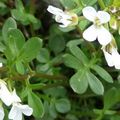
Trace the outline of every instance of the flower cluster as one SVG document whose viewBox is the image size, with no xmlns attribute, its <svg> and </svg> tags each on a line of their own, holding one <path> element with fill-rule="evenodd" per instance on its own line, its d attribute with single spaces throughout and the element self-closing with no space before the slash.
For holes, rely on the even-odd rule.
<svg viewBox="0 0 120 120">
<path fill-rule="evenodd" d="M 87 7 L 83 9 L 83 13 L 84 17 L 93 22 L 93 25 L 88 28 L 88 29 L 83 32 L 83 38 L 88 41 L 92 41 L 96 40 L 96 38 L 98 39 L 99 43 L 103 46 L 102 49 L 106 60 L 108 64 L 108 66 L 113 67 L 114 65 L 116 69 L 120 69 L 120 64 L 119 59 L 120 61 L 120 55 L 117 50 L 117 46 L 113 37 L 111 33 L 103 26 L 104 24 L 109 22 L 110 20 L 110 16 L 107 12 L 103 11 L 101 11 L 95 12 L 97 11 L 93 8 L 91 7 Z M 110 47 L 109 48 L 109 49 L 106 48 Z"/>
<path fill-rule="evenodd" d="M 25 116 L 29 116 L 32 115 L 33 111 L 33 109 L 27 105 L 25 105 L 21 104 L 21 100 L 19 96 L 16 94 L 16 90 L 15 89 L 11 92 L 8 90 L 6 82 L 2 80 L 0 80 L 0 98 L 3 103 L 7 106 L 13 105 L 12 106 L 12 107 L 9 113 L 8 118 L 12 120 L 22 120 L 22 114 L 27 115 Z M 0 120 L 3 120 L 5 115 L 4 112 L 4 110 L 1 103 L 0 108 Z"/>
<path fill-rule="evenodd" d="M 105 26 L 105 24 L 106 24 L 108 28 L 108 24 L 106 23 L 110 22 L 111 18 L 110 14 L 104 11 L 99 11 L 97 12 L 93 7 L 90 6 L 83 8 L 82 13 L 83 11 L 83 16 L 88 20 L 93 23 L 91 26 L 86 29 L 83 33 L 83 38 L 88 41 L 92 42 L 93 41 L 98 40 L 98 42 L 102 45 L 102 49 L 106 60 L 108 64 L 110 67 L 115 66 L 116 69 L 120 69 L 120 65 L 119 60 L 120 60 L 120 56 L 117 50 L 117 46 L 115 45 L 114 47 L 113 40 L 115 44 L 115 41 L 112 35 L 109 31 Z M 77 14 L 66 11 L 61 10 L 61 9 L 54 7 L 50 5 L 47 10 L 55 16 L 56 23 L 57 22 L 62 24 L 58 25 L 61 27 L 65 27 L 74 26 L 78 24 L 78 18 Z M 116 9 L 114 9 L 110 12 L 117 12 Z M 106 49 L 109 45 L 110 49 Z"/>
</svg>

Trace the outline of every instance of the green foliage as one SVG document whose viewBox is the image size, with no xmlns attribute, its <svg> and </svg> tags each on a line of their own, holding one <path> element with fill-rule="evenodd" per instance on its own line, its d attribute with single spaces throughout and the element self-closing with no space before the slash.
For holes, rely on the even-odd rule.
<svg viewBox="0 0 120 120">
<path fill-rule="evenodd" d="M 12 18 L 8 18 L 5 23 L 2 30 L 2 34 L 5 41 L 7 38 L 8 31 L 12 28 L 17 28 L 17 26 L 15 20 Z"/>
<path fill-rule="evenodd" d="M 34 15 L 27 13 L 25 10 L 21 0 L 16 0 L 16 9 L 12 9 L 11 12 L 12 17 L 19 21 L 24 25 L 27 25 L 31 23 L 35 26 L 37 23 L 37 28 L 40 28 L 41 24 L 39 20 L 38 19 L 34 17 Z"/>
<path fill-rule="evenodd" d="M 101 78 L 102 78 L 106 81 L 110 83 L 114 82 L 113 81 L 112 78 L 109 74 L 109 73 L 99 66 L 97 65 L 95 65 L 96 58 L 93 58 L 90 62 L 87 57 L 83 52 L 77 45 L 81 43 L 77 42 L 77 41 L 78 40 L 74 41 L 70 41 L 67 46 L 69 47 L 70 51 L 73 55 L 67 54 L 63 56 L 63 58 L 65 65 L 74 69 L 77 70 L 77 73 L 76 73 L 72 76 L 70 80 L 70 84 L 72 88 L 76 93 L 80 93 L 80 94 L 85 92 L 87 90 L 88 86 L 89 85 L 92 91 L 97 94 L 100 95 L 102 95 L 104 93 L 104 89 L 102 84 L 98 78 L 90 71 L 92 69 L 96 71 L 99 76 L 100 74 Z"/>
<path fill-rule="evenodd" d="M 70 111 L 71 107 L 70 103 L 68 99 L 62 98 L 63 99 L 56 100 L 55 103 L 56 110 L 61 113 L 65 113 Z"/>
<path fill-rule="evenodd" d="M 44 113 L 44 109 L 43 105 L 41 101 L 37 95 L 30 91 L 28 91 L 28 103 L 33 109 L 33 116 L 37 118 L 38 118 L 42 117 Z"/>
<path fill-rule="evenodd" d="M 1 0 L 0 3 L 0 61 L 3 65 L 0 69 L 0 78 L 5 82 L 8 89 L 11 93 L 15 88 L 21 99 L 21 104 L 28 104 L 33 110 L 33 115 L 21 118 L 24 120 L 30 119 L 31 120 L 101 120 L 119 120 L 120 118 L 119 112 L 120 106 L 120 74 L 119 70 L 108 66 L 102 51 L 104 47 L 108 54 L 112 55 L 112 46 L 115 49 L 120 50 L 120 36 L 119 32 L 120 20 L 120 0 Z M 91 25 L 91 21 L 88 21 L 82 14 L 82 9 L 87 6 L 91 6 L 100 11 L 105 11 L 109 13 L 111 18 L 109 22 L 102 25 L 112 34 L 114 40 L 106 46 L 102 46 L 98 44 L 98 41 L 93 42 L 89 42 L 83 39 L 83 32 Z M 7 106 L 2 102 L 1 95 L 1 90 L 0 92 L 0 107 L 3 107 L 5 112 L 5 120 L 9 119 L 9 112 L 12 106 Z M 47 9 L 48 5 L 52 5 L 64 11 L 56 13 L 53 9 L 54 14 L 49 13 Z M 68 24 L 68 21 L 72 23 L 78 20 L 78 24 L 71 24 L 66 27 L 59 27 L 63 24 Z M 112 29 L 112 24 L 117 21 L 117 29 Z M 115 59 L 119 64 L 119 57 Z M 117 11 L 112 11 L 114 7 Z"/>
</svg>

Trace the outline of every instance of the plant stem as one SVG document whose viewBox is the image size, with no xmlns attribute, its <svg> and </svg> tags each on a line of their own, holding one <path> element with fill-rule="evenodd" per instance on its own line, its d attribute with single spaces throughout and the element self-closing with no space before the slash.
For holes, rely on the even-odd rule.
<svg viewBox="0 0 120 120">
<path fill-rule="evenodd" d="M 33 71 L 31 72 L 30 72 L 24 75 L 18 75 L 10 77 L 12 80 L 21 80 L 19 81 L 24 80 L 26 80 L 28 77 L 28 75 L 31 79 L 33 77 L 46 79 L 51 80 L 65 80 L 65 81 L 69 79 L 65 76 L 63 75 L 50 75 L 43 73 L 36 73 Z M 8 71 L 8 68 L 7 67 L 3 67 L 1 68 L 0 69 L 0 73 L 4 73 Z"/>
<path fill-rule="evenodd" d="M 68 84 L 66 82 L 57 82 L 58 83 L 48 84 L 43 86 L 36 86 L 36 88 L 34 87 L 33 88 L 31 87 L 32 88 L 32 90 L 46 90 L 46 89 L 53 88 L 53 87 L 64 86 Z M 32 85 L 31 86 L 32 86 Z"/>
</svg>

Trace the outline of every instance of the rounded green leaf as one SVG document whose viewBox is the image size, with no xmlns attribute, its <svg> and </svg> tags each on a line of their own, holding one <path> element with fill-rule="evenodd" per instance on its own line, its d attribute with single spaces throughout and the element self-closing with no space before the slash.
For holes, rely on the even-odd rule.
<svg viewBox="0 0 120 120">
<path fill-rule="evenodd" d="M 17 69 L 18 73 L 23 74 L 25 73 L 24 64 L 23 66 L 22 62 L 18 61 L 16 63 L 16 71 Z"/>
<path fill-rule="evenodd" d="M 19 59 L 23 60 L 27 62 L 29 62 L 35 58 L 36 58 L 36 57 L 38 54 L 42 46 L 42 40 L 40 38 L 36 37 L 33 37 L 31 38 L 26 42 L 21 50 L 19 57 Z"/>
<path fill-rule="evenodd" d="M 49 44 L 50 49 L 55 53 L 57 53 L 55 54 L 59 53 L 65 49 L 65 40 L 62 34 L 54 34 L 53 36 L 53 33 L 50 37 Z"/>
<path fill-rule="evenodd" d="M 42 48 L 40 51 L 40 52 L 37 56 L 37 60 L 41 63 L 47 63 L 48 62 L 50 58 L 50 54 L 48 50 L 46 48 Z"/>
<path fill-rule="evenodd" d="M 20 50 L 23 46 L 25 43 L 25 38 L 22 32 L 18 29 L 13 28 L 9 30 L 8 34 L 8 38 L 11 37 L 15 38 L 14 39 L 14 44 L 15 48 Z"/>
<path fill-rule="evenodd" d="M 64 7 L 68 9 L 72 9 L 76 7 L 77 5 L 74 0 L 60 0 L 60 1 Z"/>
<path fill-rule="evenodd" d="M 2 29 L 2 33 L 4 40 L 7 40 L 7 36 L 8 32 L 11 28 L 17 28 L 17 25 L 15 20 L 11 17 L 7 19 L 4 24 Z"/>
<path fill-rule="evenodd" d="M 75 92 L 80 94 L 84 93 L 87 89 L 88 88 L 88 84 L 87 77 L 84 71 L 85 70 L 81 71 L 80 71 L 76 73 L 71 77 L 70 81 L 70 85 L 74 91 Z"/>
<path fill-rule="evenodd" d="M 61 99 L 55 101 L 55 106 L 57 111 L 61 113 L 65 113 L 70 111 L 71 107 L 70 101 L 69 100 L 65 98 L 61 98 Z"/>
</svg>

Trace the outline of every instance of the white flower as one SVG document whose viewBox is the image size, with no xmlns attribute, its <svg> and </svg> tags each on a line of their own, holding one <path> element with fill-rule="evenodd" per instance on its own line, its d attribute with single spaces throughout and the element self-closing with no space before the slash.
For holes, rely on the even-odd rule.
<svg viewBox="0 0 120 120">
<path fill-rule="evenodd" d="M 0 110 L 0 120 L 4 120 L 4 116 L 5 116 L 3 107 L 1 105 Z"/>
<path fill-rule="evenodd" d="M 12 103 L 12 107 L 9 113 L 9 117 L 8 115 L 9 119 L 16 120 L 22 120 L 22 114 L 26 115 L 27 116 L 31 116 L 33 112 L 33 109 L 27 105 L 24 105 L 20 104 L 21 100 L 17 94 L 16 93 L 15 88 L 13 92 L 12 91 L 11 99 Z"/>
<path fill-rule="evenodd" d="M 74 13 L 65 12 L 62 10 L 58 8 L 54 7 L 50 5 L 49 5 L 47 9 L 50 13 L 52 13 L 55 17 L 56 22 L 61 23 L 59 26 L 62 27 L 67 27 L 73 25 L 77 25 L 78 23 L 78 16 Z"/>
<path fill-rule="evenodd" d="M 13 105 L 10 111 L 9 115 L 9 119 L 16 120 L 22 120 L 22 114 L 26 115 L 27 116 L 31 116 L 33 112 L 33 109 L 31 108 L 27 105 L 23 105 L 19 103 L 13 103 Z"/>
<path fill-rule="evenodd" d="M 106 48 L 103 48 L 103 52 L 106 60 L 108 64 L 108 66 L 113 67 L 114 65 L 116 69 L 120 69 L 120 55 L 117 50 L 117 48 L 111 48 L 110 52 L 108 52 L 104 49 Z"/>
<path fill-rule="evenodd" d="M 86 18 L 90 21 L 93 22 L 93 26 L 92 24 L 88 29 L 83 32 L 83 38 L 88 41 L 95 41 L 97 38 L 99 42 L 101 45 L 107 45 L 112 39 L 110 32 L 105 28 L 104 28 L 103 24 L 108 22 L 110 20 L 110 16 L 107 12 L 101 11 L 96 12 L 96 10 L 92 7 L 85 7 L 83 10 L 83 14 L 85 18 Z"/>
<path fill-rule="evenodd" d="M 5 105 L 10 106 L 11 104 L 11 94 L 8 89 L 5 82 L 2 80 L 0 80 L 0 98 Z"/>
</svg>

